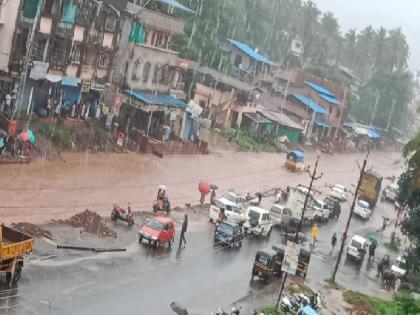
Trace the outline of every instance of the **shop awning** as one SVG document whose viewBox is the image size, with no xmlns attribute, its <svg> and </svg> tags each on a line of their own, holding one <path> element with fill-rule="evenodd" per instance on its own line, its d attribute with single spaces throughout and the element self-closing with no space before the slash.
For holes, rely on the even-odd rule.
<svg viewBox="0 0 420 315">
<path fill-rule="evenodd" d="M 277 112 L 262 110 L 257 111 L 260 113 L 266 118 L 282 126 L 288 127 L 294 129 L 301 130 L 305 129 L 302 126 L 294 121 L 289 117 L 286 114 Z"/>
<path fill-rule="evenodd" d="M 62 79 L 62 86 L 73 87 L 79 87 L 77 86 L 81 83 L 81 79 L 79 78 L 68 77 L 64 76 Z"/>
<path fill-rule="evenodd" d="M 157 0 L 160 2 L 168 5 L 169 6 L 173 7 L 177 9 L 179 9 L 186 12 L 193 13 L 194 13 L 194 11 L 178 2 L 174 0 Z"/>
<path fill-rule="evenodd" d="M 373 128 L 369 128 L 367 129 L 369 137 L 373 139 L 378 139 L 380 138 L 380 134 L 375 130 Z"/>
<path fill-rule="evenodd" d="M 125 93 L 149 105 L 159 105 L 172 106 L 184 108 L 188 105 L 183 101 L 172 96 L 168 93 L 163 94 L 136 90 L 132 90 L 126 89 Z"/>
<path fill-rule="evenodd" d="M 305 96 L 296 94 L 292 94 L 295 98 L 303 104 L 305 105 L 315 112 L 320 114 L 329 115 L 329 112 L 321 106 L 311 99 Z"/>
<path fill-rule="evenodd" d="M 46 79 L 51 82 L 54 83 L 60 82 L 62 80 L 63 76 L 61 75 L 47 74 L 47 78 Z"/>
<path fill-rule="evenodd" d="M 314 124 L 321 127 L 330 128 L 330 125 L 328 123 L 321 119 L 318 119 L 314 121 Z"/>
<path fill-rule="evenodd" d="M 243 115 L 254 121 L 254 122 L 258 124 L 272 124 L 272 121 L 269 120 L 265 118 L 265 117 L 258 113 L 247 113 Z"/>
</svg>

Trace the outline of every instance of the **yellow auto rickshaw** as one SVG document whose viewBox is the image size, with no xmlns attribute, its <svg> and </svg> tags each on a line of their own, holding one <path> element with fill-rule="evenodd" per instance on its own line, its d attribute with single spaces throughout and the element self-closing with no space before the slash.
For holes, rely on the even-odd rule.
<svg viewBox="0 0 420 315">
<path fill-rule="evenodd" d="M 305 169 L 304 162 L 304 156 L 302 152 L 297 150 L 293 151 L 292 151 L 287 154 L 287 159 L 285 165 L 287 170 L 290 171 L 295 172 L 302 171 Z"/>
</svg>

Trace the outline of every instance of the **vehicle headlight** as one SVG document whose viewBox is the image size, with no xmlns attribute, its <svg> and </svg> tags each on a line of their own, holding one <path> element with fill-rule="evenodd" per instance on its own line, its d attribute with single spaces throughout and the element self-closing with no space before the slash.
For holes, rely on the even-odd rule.
<svg viewBox="0 0 420 315">
<path fill-rule="evenodd" d="M 152 241 L 153 240 L 157 240 L 158 238 L 155 236 L 151 236 Z"/>
</svg>

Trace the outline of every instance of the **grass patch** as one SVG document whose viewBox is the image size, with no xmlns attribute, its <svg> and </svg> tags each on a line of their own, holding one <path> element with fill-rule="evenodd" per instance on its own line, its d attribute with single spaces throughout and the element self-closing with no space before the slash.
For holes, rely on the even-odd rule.
<svg viewBox="0 0 420 315">
<path fill-rule="evenodd" d="M 395 236 L 395 233 L 392 233 L 390 242 L 389 243 L 385 243 L 385 247 L 389 250 L 396 252 L 398 252 L 401 245 L 401 241 L 400 238 Z"/>
<path fill-rule="evenodd" d="M 373 299 L 359 292 L 348 290 L 343 292 L 343 300 L 348 303 L 352 305 L 354 308 L 355 314 L 362 314 L 371 315 L 369 314 L 375 315 L 377 314 L 374 308 Z"/>
<path fill-rule="evenodd" d="M 270 143 L 259 143 L 252 137 L 250 135 L 247 130 L 237 130 L 233 129 L 221 128 L 219 132 L 221 136 L 222 136 L 232 142 L 237 144 L 239 148 L 239 151 L 248 152 L 252 151 L 269 152 L 275 153 L 281 150 L 274 145 Z"/>
<path fill-rule="evenodd" d="M 38 132 L 53 142 L 53 143 L 66 149 L 71 149 L 72 145 L 72 136 L 70 131 L 67 127 L 63 126 L 64 125 L 59 126 L 52 124 L 42 124 L 37 127 Z"/>
<path fill-rule="evenodd" d="M 261 313 L 265 315 L 282 315 L 285 313 L 279 310 L 274 306 L 265 306 L 259 310 L 259 313 Z"/>
</svg>

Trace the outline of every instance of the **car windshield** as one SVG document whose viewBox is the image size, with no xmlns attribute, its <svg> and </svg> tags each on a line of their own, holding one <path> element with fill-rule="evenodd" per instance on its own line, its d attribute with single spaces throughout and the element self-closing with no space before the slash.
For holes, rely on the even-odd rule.
<svg viewBox="0 0 420 315">
<path fill-rule="evenodd" d="M 164 225 L 163 223 L 156 220 L 152 220 L 154 219 L 150 220 L 150 221 L 146 223 L 146 226 L 158 231 L 163 231 L 164 227 Z"/>
<path fill-rule="evenodd" d="M 219 200 L 215 200 L 214 202 L 214 206 L 220 209 L 225 208 L 225 204 L 223 203 Z"/>
<path fill-rule="evenodd" d="M 232 202 L 237 203 L 237 197 L 232 194 L 229 194 L 225 196 L 225 200 L 226 199 Z"/>
<path fill-rule="evenodd" d="M 351 246 L 360 249 L 358 248 L 362 248 L 362 244 L 358 241 L 354 239 L 353 239 L 351 243 Z"/>
<path fill-rule="evenodd" d="M 258 262 L 259 262 L 264 265 L 267 266 L 268 264 L 268 257 L 264 255 L 260 254 L 258 258 Z"/>
<path fill-rule="evenodd" d="M 225 223 L 221 223 L 218 227 L 218 230 L 225 233 L 229 234 L 233 234 L 233 230 L 234 230 L 233 226 Z"/>
<path fill-rule="evenodd" d="M 282 212 L 282 208 L 277 206 L 272 206 L 271 208 L 271 212 L 277 214 L 281 214 Z"/>
<path fill-rule="evenodd" d="M 368 206 L 367 202 L 360 200 L 358 200 L 356 204 L 357 204 L 357 206 L 361 208 L 366 208 L 364 209 L 368 208 Z"/>
<path fill-rule="evenodd" d="M 248 215 L 248 217 L 252 220 L 258 221 L 260 217 L 260 213 L 257 212 L 253 210 L 249 210 Z"/>
</svg>

